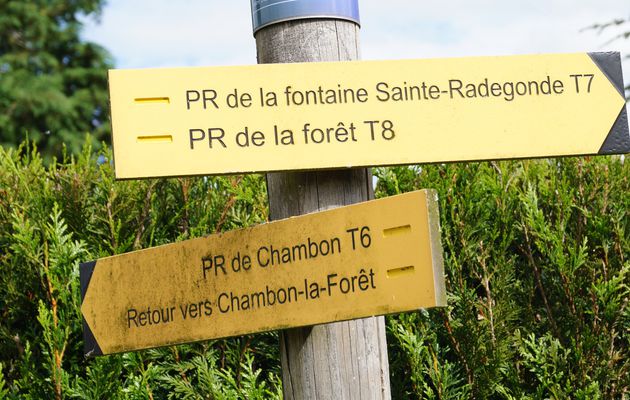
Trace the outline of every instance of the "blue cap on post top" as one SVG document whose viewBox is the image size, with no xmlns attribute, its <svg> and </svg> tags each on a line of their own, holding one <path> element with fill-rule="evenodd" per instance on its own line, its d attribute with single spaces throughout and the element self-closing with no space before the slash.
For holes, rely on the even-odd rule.
<svg viewBox="0 0 630 400">
<path fill-rule="evenodd" d="M 351 21 L 360 24 L 358 6 L 358 0 L 251 0 L 253 27 L 254 34 L 260 29 L 271 24 L 290 20 L 312 18 L 325 18 L 342 19 Z"/>
</svg>

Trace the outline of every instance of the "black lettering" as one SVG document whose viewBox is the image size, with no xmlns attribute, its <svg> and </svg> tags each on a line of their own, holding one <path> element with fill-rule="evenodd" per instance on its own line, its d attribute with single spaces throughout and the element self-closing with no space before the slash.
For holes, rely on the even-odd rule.
<svg viewBox="0 0 630 400">
<path fill-rule="evenodd" d="M 342 278 L 339 283 L 339 287 L 340 291 L 344 294 L 347 294 L 350 290 L 351 289 L 350 285 L 350 281 L 346 278 Z"/>
<path fill-rule="evenodd" d="M 273 265 L 280 264 L 280 252 L 277 250 L 272 247 L 274 246 L 271 246 L 271 264 Z"/>
<path fill-rule="evenodd" d="M 306 259 L 307 257 L 307 248 L 305 244 L 301 244 L 292 247 L 292 256 L 293 260 L 299 260 Z M 296 251 L 297 253 L 297 258 L 296 255 Z"/>
<path fill-rule="evenodd" d="M 277 292 L 277 299 L 279 304 L 284 304 L 287 300 L 287 294 L 284 288 L 280 288 Z"/>
<path fill-rule="evenodd" d="M 263 246 L 259 248 L 257 252 L 257 259 L 258 263 L 261 267 L 265 267 L 269 265 L 269 260 L 268 256 L 269 252 L 268 248 L 264 246 Z M 261 252 L 264 252 L 262 251 L 266 252 L 266 257 L 268 257 L 264 259 L 264 262 L 261 258 Z"/>
<path fill-rule="evenodd" d="M 204 130 L 202 129 L 189 129 L 189 131 L 190 149 L 193 150 L 194 148 L 194 142 L 204 140 L 206 135 Z M 197 133 L 197 136 L 195 136 L 195 133 Z"/>
<path fill-rule="evenodd" d="M 203 90 L 203 108 L 207 110 L 207 103 L 210 102 L 216 108 L 214 109 L 219 109 L 219 107 L 215 101 L 215 100 L 217 96 L 217 92 L 214 90 L 210 89 L 207 89 Z"/>
<path fill-rule="evenodd" d="M 429 88 L 429 96 L 430 98 L 435 100 L 440 98 L 441 93 L 439 87 L 435 85 L 431 85 Z"/>
<path fill-rule="evenodd" d="M 206 279 L 207 278 L 206 273 L 208 271 L 212 268 L 212 259 L 209 257 L 205 257 L 203 258 L 202 259 L 202 270 L 204 279 Z"/>
<path fill-rule="evenodd" d="M 319 285 L 315 282 L 314 282 L 309 285 L 309 296 L 314 299 L 319 298 L 320 293 L 320 289 Z M 305 286 L 306 284 L 306 279 L 305 281 Z"/>
<path fill-rule="evenodd" d="M 189 315 L 191 318 L 195 318 L 199 316 L 199 309 L 197 305 L 198 304 L 193 303 L 188 305 L 188 311 Z"/>
<path fill-rule="evenodd" d="M 187 304 L 183 306 L 181 305 L 179 306 L 181 314 L 182 314 L 183 319 L 187 319 L 188 315 L 188 304 Z"/>
<path fill-rule="evenodd" d="M 314 258 L 318 256 L 318 247 L 316 242 L 311 242 L 311 238 L 309 237 L 307 238 L 309 253 L 309 258 Z"/>
<path fill-rule="evenodd" d="M 282 249 L 282 263 L 289 263 L 292 261 L 291 256 L 290 248 L 284 247 Z"/>
<path fill-rule="evenodd" d="M 358 279 L 358 286 L 360 290 L 364 291 L 368 289 L 369 285 L 369 279 L 364 270 L 362 269 Z"/>
<path fill-rule="evenodd" d="M 270 306 L 273 306 L 276 302 L 276 295 L 274 291 L 269 289 L 268 285 L 267 287 L 266 285 L 267 304 Z"/>
<path fill-rule="evenodd" d="M 266 306 L 265 293 L 263 292 L 256 292 L 251 294 L 251 299 L 252 307 L 256 307 L 259 308 L 264 307 Z"/>
<path fill-rule="evenodd" d="M 265 142 L 265 137 L 263 133 L 259 131 L 255 131 L 251 136 L 252 142 L 253 145 L 258 147 L 262 146 Z"/>
<path fill-rule="evenodd" d="M 337 277 L 337 274 L 334 273 L 332 274 L 327 275 L 327 287 L 328 295 L 331 296 L 332 294 L 332 288 L 338 285 L 337 284 L 337 283 L 333 281 L 333 278 Z"/>
<path fill-rule="evenodd" d="M 200 98 L 200 94 L 198 91 L 194 90 L 187 90 L 186 93 L 187 108 L 189 111 L 190 107 L 190 103 L 198 101 Z"/>
<path fill-rule="evenodd" d="M 330 251 L 330 245 L 328 241 L 324 240 L 322 240 L 319 245 L 319 250 L 321 255 L 324 256 L 328 255 Z"/>
<path fill-rule="evenodd" d="M 297 288 L 293 286 L 290 286 L 287 291 L 288 297 L 288 301 L 291 302 L 293 301 L 297 301 L 298 294 L 297 292 Z"/>
<path fill-rule="evenodd" d="M 227 147 L 223 141 L 223 138 L 225 134 L 224 130 L 220 128 L 210 128 L 208 129 L 209 141 L 209 147 L 212 148 L 212 144 L 213 140 L 217 140 L 225 149 Z M 214 136 L 213 132 L 217 132 L 217 136 Z"/>
<path fill-rule="evenodd" d="M 461 80 L 456 79 L 453 79 L 449 80 L 449 94 L 451 99 L 455 98 L 454 97 L 454 93 L 456 92 L 461 98 L 465 97 L 462 92 L 461 90 L 463 86 L 463 84 Z"/>
<path fill-rule="evenodd" d="M 136 327 L 138 327 L 138 323 L 136 320 L 137 316 L 137 312 L 136 309 L 132 308 L 133 309 L 128 309 L 127 314 L 128 324 L 128 328 L 131 328 L 131 324 L 132 322 L 134 323 Z"/>
<path fill-rule="evenodd" d="M 210 316 L 212 315 L 212 311 L 211 302 L 207 300 L 205 300 L 203 304 L 205 309 L 204 314 L 206 316 Z"/>
<path fill-rule="evenodd" d="M 377 100 L 384 102 L 389 101 L 390 97 L 388 90 L 388 84 L 384 82 L 379 82 L 376 86 L 377 95 L 376 96 Z"/>
<path fill-rule="evenodd" d="M 512 82 L 505 82 L 503 86 L 504 99 L 507 101 L 512 101 L 514 98 L 514 86 Z"/>
<path fill-rule="evenodd" d="M 240 306 L 241 306 L 240 310 L 246 310 L 250 309 L 250 300 L 248 296 L 246 295 L 242 295 L 240 301 Z"/>
<path fill-rule="evenodd" d="M 225 293 L 221 293 L 218 297 L 218 306 L 219 310 L 221 313 L 225 313 L 230 311 L 230 308 L 226 306 L 224 309 L 222 301 L 223 297 L 224 298 L 228 299 L 230 297 Z"/>
<path fill-rule="evenodd" d="M 140 326 L 145 326 L 147 323 L 147 313 L 145 312 L 140 312 L 139 318 L 139 322 Z"/>
<path fill-rule="evenodd" d="M 155 324 L 159 324 L 161 320 L 160 319 L 160 310 L 154 310 L 150 315 L 149 323 L 150 325 Z"/>
<path fill-rule="evenodd" d="M 231 292 L 230 291 L 231 306 L 231 310 L 234 311 L 239 311 L 241 310 L 240 305 L 240 301 L 238 297 L 236 296 Z"/>
</svg>

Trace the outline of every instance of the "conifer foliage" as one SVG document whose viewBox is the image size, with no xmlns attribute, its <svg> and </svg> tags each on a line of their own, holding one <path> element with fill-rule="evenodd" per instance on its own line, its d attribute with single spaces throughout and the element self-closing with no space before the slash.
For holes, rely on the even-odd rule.
<svg viewBox="0 0 630 400">
<path fill-rule="evenodd" d="M 27 137 L 36 142 L 41 152 L 46 156 L 61 155 L 64 143 L 71 152 L 79 152 L 85 133 L 91 133 L 97 142 L 108 139 L 109 126 L 107 110 L 107 68 L 111 66 L 110 55 L 98 45 L 81 40 L 80 31 L 82 26 L 81 19 L 99 12 L 104 1 L 100 0 L 29 0 L 1 0 L 0 5 L 0 145 L 16 146 Z"/>
<path fill-rule="evenodd" d="M 629 310 L 630 236 L 630 169 L 623 157 L 599 157 L 460 164 L 406 168 L 377 169 L 380 193 L 392 194 L 423 187 L 435 187 L 439 194 L 449 307 L 389 318 L 389 340 L 394 386 L 399 398 L 446 399 L 626 399 L 630 394 Z"/>
<path fill-rule="evenodd" d="M 393 397 L 397 399 L 622 399 L 630 396 L 630 313 L 628 308 L 630 261 L 630 165 L 618 156 L 385 168 L 376 169 L 378 197 L 424 188 L 435 188 L 439 194 L 448 299 L 448 307 L 387 316 L 388 346 Z M 114 181 L 109 151 L 93 152 L 88 138 L 83 151 L 76 157 L 46 164 L 30 144 L 16 149 L 0 149 L 0 399 L 262 399 L 282 397 L 277 336 L 275 332 L 85 359 L 83 355 L 78 268 L 80 262 L 260 223 L 268 219 L 264 180 L 258 175 L 126 181 Z"/>
</svg>

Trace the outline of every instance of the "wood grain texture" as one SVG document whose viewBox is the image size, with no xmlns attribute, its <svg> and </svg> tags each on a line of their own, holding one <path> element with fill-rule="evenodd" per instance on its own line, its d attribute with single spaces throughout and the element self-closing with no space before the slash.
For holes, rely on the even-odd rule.
<svg viewBox="0 0 630 400">
<path fill-rule="evenodd" d="M 391 399 L 384 317 L 373 317 L 357 320 L 285 330 L 280 334 L 280 345 L 285 399 Z M 341 170 L 266 174 L 270 211 L 270 219 L 274 220 L 360 202 L 373 198 L 371 170 L 361 168 Z M 357 25 L 346 21 L 323 19 L 312 19 L 285 22 L 269 26 L 257 32 L 256 37 L 258 63 L 283 63 L 355 60 L 359 58 L 359 29 Z"/>
</svg>

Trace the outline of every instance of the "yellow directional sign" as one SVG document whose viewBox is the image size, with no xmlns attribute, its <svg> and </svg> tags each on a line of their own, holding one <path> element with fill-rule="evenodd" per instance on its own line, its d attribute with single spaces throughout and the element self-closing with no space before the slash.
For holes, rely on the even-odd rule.
<svg viewBox="0 0 630 400">
<path fill-rule="evenodd" d="M 384 61 L 260 65 L 252 66 L 130 70 L 110 70 L 109 75 L 116 178 L 132 178 L 331 168 L 492 159 L 619 153 L 630 152 L 630 143 L 619 53 L 580 53 L 575 54 Z"/>
<path fill-rule="evenodd" d="M 81 265 L 82 307 L 86 355 L 98 355 L 315 324 L 446 305 L 436 192 L 427 190 L 415 192 L 265 224 L 254 227 L 105 258 Z"/>
</svg>

